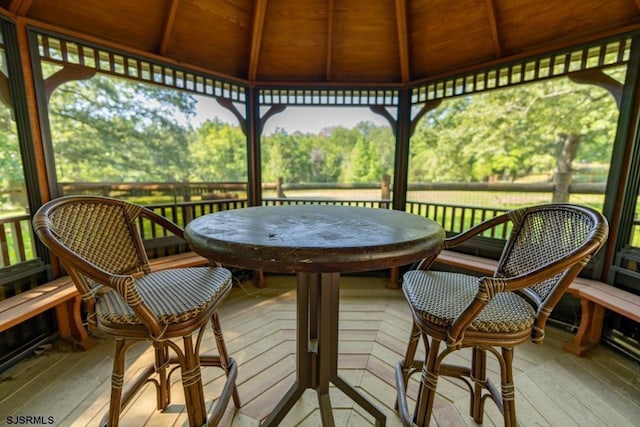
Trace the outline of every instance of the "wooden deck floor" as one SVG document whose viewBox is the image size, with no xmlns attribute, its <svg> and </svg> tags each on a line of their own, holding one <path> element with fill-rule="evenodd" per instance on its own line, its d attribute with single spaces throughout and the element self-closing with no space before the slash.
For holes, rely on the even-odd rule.
<svg viewBox="0 0 640 427">
<path fill-rule="evenodd" d="M 515 373 L 517 410 L 520 424 L 524 426 L 637 426 L 640 422 L 640 366 L 603 347 L 596 348 L 583 359 L 562 351 L 562 345 L 571 335 L 550 326 L 544 346 L 526 344 L 516 348 Z M 239 410 L 228 408 L 223 421 L 224 426 L 257 426 L 293 382 L 295 361 L 295 294 L 293 277 L 267 276 L 268 288 L 256 289 L 251 283 L 236 287 L 220 308 L 221 322 L 230 353 L 239 363 L 238 386 L 243 405 Z M 49 425 L 68 426 L 96 425 L 107 407 L 109 396 L 112 342 L 104 338 L 100 345 L 86 352 L 75 352 L 59 342 L 42 354 L 23 361 L 0 375 L 0 426 L 15 422 L 17 416 L 42 416 Z M 411 324 L 409 311 L 401 291 L 385 289 L 385 278 L 344 277 L 341 286 L 339 365 L 341 375 L 367 395 L 386 413 L 388 426 L 399 426 L 400 422 L 393 409 L 395 400 L 394 365 L 402 357 Z M 174 375 L 172 405 L 163 414 L 155 411 L 155 393 L 150 385 L 123 415 L 121 426 L 187 426 L 179 375 Z M 444 379 L 439 382 L 439 390 L 434 417 L 438 426 L 475 425 L 468 414 L 468 396 L 460 384 Z M 371 417 L 339 391 L 330 391 L 337 426 L 372 426 Z M 283 426 L 320 426 L 315 392 L 307 391 L 282 422 Z M 223 379 L 218 369 L 204 368 L 208 403 L 214 402 Z M 150 360 L 151 353 L 142 345 L 130 350 L 128 366 L 135 368 Z M 494 405 L 488 401 L 484 426 L 502 425 L 502 420 Z M 204 348 L 215 348 L 211 333 L 205 339 Z M 490 371 L 496 373 L 495 362 Z"/>
</svg>

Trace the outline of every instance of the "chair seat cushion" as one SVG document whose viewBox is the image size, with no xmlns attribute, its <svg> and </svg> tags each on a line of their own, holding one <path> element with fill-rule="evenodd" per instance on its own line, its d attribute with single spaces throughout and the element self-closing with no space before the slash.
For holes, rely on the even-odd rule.
<svg viewBox="0 0 640 427">
<path fill-rule="evenodd" d="M 163 324 L 170 324 L 186 321 L 195 317 L 210 307 L 232 284 L 232 276 L 229 270 L 224 268 L 202 267 L 171 269 L 151 273 L 136 279 L 135 285 L 141 297 Z M 100 296 L 95 307 L 99 322 L 109 324 L 120 324 L 135 325 L 143 324 L 118 292 L 112 290 Z"/>
<path fill-rule="evenodd" d="M 406 273 L 403 277 L 403 287 L 408 300 L 418 315 L 428 322 L 443 327 L 449 327 L 453 322 L 464 310 L 473 299 L 478 290 L 479 278 L 463 274 L 437 271 L 420 271 L 414 270 Z M 522 331 L 531 327 L 535 319 L 535 312 L 532 306 L 523 298 L 514 292 L 497 293 L 472 323 L 469 328 L 485 332 L 497 332 L 512 333 Z"/>
</svg>

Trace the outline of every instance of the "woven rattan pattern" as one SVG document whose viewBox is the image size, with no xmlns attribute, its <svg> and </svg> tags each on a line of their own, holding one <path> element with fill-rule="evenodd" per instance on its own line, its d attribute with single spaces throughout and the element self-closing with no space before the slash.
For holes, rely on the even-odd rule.
<svg viewBox="0 0 640 427">
<path fill-rule="evenodd" d="M 405 274 L 404 288 L 406 295 L 417 314 L 427 321 L 448 328 L 474 298 L 478 290 L 478 278 L 461 274 L 430 271 L 410 271 Z M 535 316 L 535 310 L 523 298 L 513 293 L 499 293 L 487 305 L 473 322 L 469 328 L 489 332 L 516 332 L 525 330 L 533 324 Z"/>
<path fill-rule="evenodd" d="M 136 284 L 137 289 L 144 301 L 161 322 L 165 324 L 185 321 L 196 316 L 207 309 L 213 302 L 217 301 L 218 296 L 231 285 L 232 276 L 228 270 L 220 268 L 194 267 L 155 272 L 137 279 Z M 141 324 L 140 320 L 126 303 L 119 293 L 112 291 L 102 296 L 98 301 L 97 310 L 98 318 L 104 323 Z"/>
<path fill-rule="evenodd" d="M 432 417 L 437 383 L 439 375 L 451 376 L 466 380 L 470 394 L 470 413 L 475 424 L 481 424 L 484 417 L 484 403 L 487 397 L 497 404 L 503 414 L 505 426 L 516 426 L 515 391 L 512 368 L 514 347 L 528 339 L 537 344 L 543 344 L 546 320 L 570 283 L 605 242 L 608 232 L 607 221 L 601 214 L 589 208 L 566 204 L 549 204 L 513 210 L 480 223 L 461 233 L 445 239 L 445 248 L 452 248 L 496 228 L 511 229 L 494 277 L 476 277 L 459 273 L 427 271 L 434 259 L 427 259 L 417 270 L 405 273 L 403 287 L 407 299 L 412 308 L 414 322 L 404 359 L 396 365 L 396 382 L 398 390 L 398 408 L 404 425 L 428 426 Z M 406 396 L 409 377 L 418 370 L 418 365 L 422 365 L 422 374 L 413 416 L 410 414 Z M 472 360 L 470 366 L 461 366 L 452 361 L 445 363 L 445 358 L 458 350 L 472 346 Z M 500 387 L 488 376 L 486 359 L 489 353 L 497 359 L 500 370 Z M 420 340 L 424 341 L 427 357 L 423 360 L 416 360 L 417 347 Z M 444 341 L 446 349 L 439 349 Z"/>
<path fill-rule="evenodd" d="M 50 217 L 51 223 L 55 233 L 73 251 L 104 270 L 114 274 L 128 274 L 150 270 L 147 257 L 142 258 L 133 242 L 138 236 L 132 236 L 126 213 L 122 206 L 102 203 L 67 204 L 54 211 Z"/>
<path fill-rule="evenodd" d="M 511 242 L 511 246 L 506 248 L 502 263 L 497 272 L 497 277 L 512 277 L 524 274 L 538 269 L 544 265 L 569 255 L 583 243 L 593 228 L 594 224 L 586 220 L 584 216 L 569 210 L 551 209 L 527 213 L 521 223 L 514 226 L 519 229 Z M 540 300 L 544 300 L 553 289 L 561 275 L 558 275 L 529 288 L 540 296 Z"/>
<path fill-rule="evenodd" d="M 138 227 L 153 227 L 153 236 L 171 237 L 184 242 L 184 230 L 167 218 L 141 206 L 113 198 L 94 196 L 67 196 L 48 202 L 37 211 L 33 220 L 34 229 L 42 241 L 60 260 L 74 281 L 85 303 L 89 328 L 99 327 L 116 338 L 109 409 L 99 425 L 117 426 L 120 414 L 147 381 L 155 384 L 157 410 L 165 410 L 171 402 L 171 375 L 179 366 L 184 392 L 185 406 L 190 426 L 217 425 L 232 398 L 236 408 L 241 405 L 235 382 L 237 375 L 237 363 L 228 355 L 216 309 L 217 305 L 232 286 L 231 272 L 221 267 L 199 267 L 152 271 Z M 126 352 L 132 343 L 150 339 L 154 348 L 155 361 L 124 387 Z M 226 375 L 226 381 L 212 413 L 205 404 L 200 364 L 221 368 Z M 209 321 L 214 332 L 218 354 L 199 354 L 204 329 Z M 167 337 L 176 337 L 182 335 L 183 345 Z"/>
</svg>

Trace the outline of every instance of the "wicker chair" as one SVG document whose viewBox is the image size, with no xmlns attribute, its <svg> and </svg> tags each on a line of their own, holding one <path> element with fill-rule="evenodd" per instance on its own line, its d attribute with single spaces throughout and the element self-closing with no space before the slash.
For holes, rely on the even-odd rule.
<svg viewBox="0 0 640 427">
<path fill-rule="evenodd" d="M 102 423 L 117 427 L 121 411 L 145 382 L 150 381 L 156 385 L 158 410 L 165 410 L 170 402 L 170 375 L 176 368 L 171 368 L 172 364 L 180 365 L 186 408 L 190 425 L 201 425 L 206 421 L 214 425 L 218 424 L 232 396 L 236 407 L 241 406 L 236 387 L 237 365 L 227 353 L 216 309 L 218 304 L 232 288 L 232 276 L 228 270 L 220 267 L 203 267 L 181 268 L 152 272 L 138 228 L 138 224 L 164 230 L 164 236 L 171 236 L 176 242 L 183 238 L 183 230 L 174 223 L 146 208 L 116 199 L 101 197 L 70 196 L 53 200 L 42 206 L 34 216 L 33 225 L 39 238 L 63 264 L 74 281 L 85 303 L 90 328 L 97 326 L 107 334 L 115 337 L 115 354 L 113 366 L 110 408 Z M 125 354 L 132 345 L 143 340 L 151 340 L 155 355 L 155 364 L 148 367 L 123 390 L 125 374 Z M 221 367 L 225 372 L 227 378 L 220 396 L 208 421 L 203 392 L 200 365 Z M 219 355 L 198 355 L 205 328 L 211 318 Z M 176 338 L 183 338 L 183 348 L 176 342 Z M 193 335 L 197 330 L 197 337 L 194 344 Z"/>
<path fill-rule="evenodd" d="M 608 224 L 602 215 L 588 208 L 563 204 L 551 204 L 514 210 L 484 222 L 458 235 L 445 240 L 444 248 L 454 247 L 475 236 L 495 231 L 496 227 L 512 227 L 494 276 L 481 278 L 458 273 L 427 270 L 436 256 L 426 260 L 403 276 L 403 290 L 412 312 L 413 326 L 405 358 L 396 365 L 397 406 L 404 425 L 429 425 L 439 374 L 464 380 L 471 394 L 470 413 L 476 423 L 482 423 L 484 406 L 487 397 L 491 398 L 502 411 L 505 426 L 516 426 L 515 395 L 512 368 L 514 346 L 530 340 L 542 345 L 547 318 L 569 285 L 607 239 Z M 486 372 L 486 358 L 487 350 L 497 358 L 501 371 L 501 391 L 488 379 Z M 413 416 L 410 415 L 406 393 L 409 376 L 422 371 Z M 471 348 L 471 367 L 442 363 L 446 357 L 462 348 Z M 426 352 L 426 361 L 415 360 L 417 347 L 422 336 Z M 440 351 L 441 342 L 447 347 Z"/>
</svg>

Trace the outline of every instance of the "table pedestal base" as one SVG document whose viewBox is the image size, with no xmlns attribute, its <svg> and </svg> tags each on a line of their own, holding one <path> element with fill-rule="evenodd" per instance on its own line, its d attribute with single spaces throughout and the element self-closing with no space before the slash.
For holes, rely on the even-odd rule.
<svg viewBox="0 0 640 427">
<path fill-rule="evenodd" d="M 297 326 L 296 353 L 297 365 L 295 382 L 268 417 L 263 421 L 262 426 L 275 426 L 279 424 L 307 388 L 313 388 L 317 393 L 323 426 L 335 426 L 329 394 L 329 384 L 332 383 L 376 419 L 376 426 L 385 426 L 386 416 L 372 403 L 338 375 L 338 357 L 339 273 L 297 273 Z"/>
</svg>

